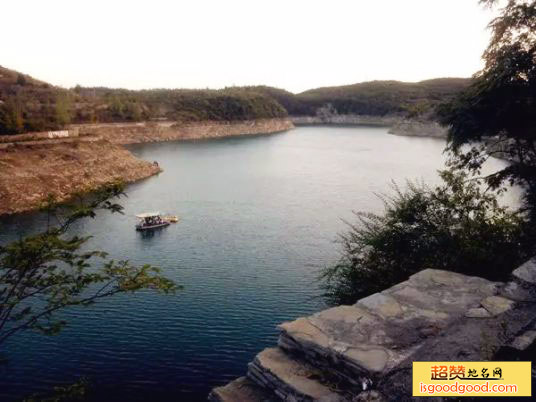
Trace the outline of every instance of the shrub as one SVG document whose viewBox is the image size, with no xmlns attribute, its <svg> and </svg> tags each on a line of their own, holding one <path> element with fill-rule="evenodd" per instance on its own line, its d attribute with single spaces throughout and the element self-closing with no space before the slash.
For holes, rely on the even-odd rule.
<svg viewBox="0 0 536 402">
<path fill-rule="evenodd" d="M 414 273 L 426 268 L 444 269 L 494 280 L 504 280 L 514 267 L 530 256 L 535 242 L 531 227 L 522 213 L 500 205 L 498 201 L 500 194 L 506 190 L 492 190 L 484 188 L 480 179 L 472 178 L 462 171 L 447 170 L 440 173 L 444 182 L 433 189 L 421 183 L 408 182 L 407 189 L 403 191 L 394 183 L 394 196 L 381 196 L 386 211 L 381 215 L 361 212 L 356 213 L 358 223 L 348 223 L 349 230 L 340 236 L 342 251 L 341 259 L 333 266 L 327 267 L 321 274 L 324 295 L 330 304 L 350 304 L 365 296 L 382 290 L 406 279 Z"/>
</svg>

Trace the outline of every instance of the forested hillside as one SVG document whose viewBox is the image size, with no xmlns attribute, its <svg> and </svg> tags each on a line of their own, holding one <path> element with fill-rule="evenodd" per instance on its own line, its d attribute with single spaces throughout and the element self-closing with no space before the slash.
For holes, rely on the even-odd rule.
<svg viewBox="0 0 536 402">
<path fill-rule="evenodd" d="M 47 130 L 60 128 L 69 123 L 73 99 L 72 91 L 65 90 L 37 80 L 18 72 L 6 69 L 0 66 L 0 134 L 13 134 L 31 131 Z"/>
<path fill-rule="evenodd" d="M 263 93 L 246 88 L 230 88 L 219 90 L 178 90 L 162 89 L 135 91 L 120 89 L 76 87 L 70 90 L 59 88 L 32 78 L 21 73 L 0 67 L 0 134 L 13 134 L 26 132 L 59 129 L 71 123 L 118 122 L 163 119 L 185 122 L 209 120 L 217 121 L 248 120 L 267 118 L 286 117 L 288 112 L 274 98 Z"/>
<path fill-rule="evenodd" d="M 471 79 L 455 78 L 441 78 L 413 83 L 408 83 L 396 81 L 373 81 L 344 86 L 318 88 L 306 91 L 297 95 L 299 102 L 298 109 L 289 109 L 289 113 L 294 114 L 314 115 L 317 109 L 329 103 L 334 107 L 339 114 L 359 114 L 376 115 L 397 114 L 413 116 L 433 113 L 435 108 L 438 104 L 450 99 L 469 85 Z"/>
<path fill-rule="evenodd" d="M 243 88 L 228 88 L 220 90 L 204 90 L 160 89 L 136 91 L 120 89 L 74 87 L 73 91 L 78 98 L 73 117 L 77 122 L 97 121 L 101 122 L 134 121 L 153 119 L 165 119 L 186 122 L 209 120 L 220 121 L 245 120 L 281 117 L 287 116 L 286 110 L 273 98 L 264 94 Z"/>
<path fill-rule="evenodd" d="M 207 120 L 220 121 L 235 121 L 292 116 L 314 116 L 327 107 L 332 113 L 382 116 L 395 115 L 433 119 L 435 108 L 439 103 L 449 100 L 469 84 L 470 79 L 449 78 L 429 80 L 416 83 L 407 83 L 395 81 L 374 81 L 344 86 L 313 89 L 297 94 L 276 88 L 264 86 L 234 87 L 218 90 L 159 89 L 137 91 L 121 89 L 75 87 L 71 90 L 56 87 L 23 74 L 0 66 L 0 134 L 13 134 L 26 132 L 59 129 L 71 123 L 121 122 L 165 119 L 182 122 L 191 122 Z"/>
</svg>

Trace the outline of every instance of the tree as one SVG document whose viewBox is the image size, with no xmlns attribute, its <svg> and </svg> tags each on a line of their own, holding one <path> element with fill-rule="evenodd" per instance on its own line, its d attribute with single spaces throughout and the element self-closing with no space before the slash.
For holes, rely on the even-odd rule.
<svg viewBox="0 0 536 402">
<path fill-rule="evenodd" d="M 488 25 L 492 31 L 491 41 L 483 56 L 486 66 L 475 75 L 473 84 L 453 101 L 440 107 L 438 113 L 443 124 L 449 126 L 449 149 L 452 153 L 451 164 L 459 168 L 468 168 L 478 175 L 482 166 L 490 156 L 498 155 L 509 159 L 511 163 L 505 168 L 487 177 L 488 184 L 496 189 L 506 182 L 523 185 L 526 190 L 526 207 L 536 220 L 536 24 L 536 0 L 509 0 L 499 15 Z M 481 0 L 481 3 L 491 6 L 496 4 L 498 0 Z M 484 139 L 486 144 L 478 145 Z M 466 144 L 473 145 L 468 150 Z"/>
<path fill-rule="evenodd" d="M 14 98 L 15 99 L 10 99 L 0 105 L 0 134 L 16 134 L 24 132 L 24 123 L 23 114 L 22 110 L 21 103 L 18 99 Z"/>
<path fill-rule="evenodd" d="M 463 171 L 447 170 L 440 173 L 444 183 L 433 188 L 409 182 L 407 190 L 403 191 L 395 185 L 395 196 L 380 196 L 384 203 L 385 211 L 382 215 L 358 212 L 356 223 L 348 223 L 349 230 L 339 236 L 343 254 L 336 264 L 323 270 L 321 277 L 325 297 L 330 304 L 352 304 L 361 298 L 406 280 L 410 275 L 426 268 L 444 269 L 494 280 L 505 280 L 513 268 L 531 256 L 534 251 L 534 242 L 530 235 L 529 224 L 523 214 L 500 205 L 496 199 L 504 190 L 491 191 L 485 190 L 481 179 L 469 179 L 468 173 Z"/>
<path fill-rule="evenodd" d="M 178 287 L 175 283 L 159 274 L 159 269 L 146 264 L 140 267 L 131 265 L 128 261 L 108 261 L 106 252 L 100 251 L 80 251 L 89 240 L 90 236 L 82 237 L 69 234 L 69 228 L 76 222 L 82 219 L 95 217 L 97 211 L 108 211 L 112 213 L 121 213 L 122 207 L 111 200 L 122 195 L 122 184 L 113 184 L 92 195 L 90 200 L 68 208 L 67 213 L 62 213 L 57 205 L 51 201 L 47 207 L 50 219 L 56 219 L 58 223 L 54 225 L 49 224 L 45 231 L 21 239 L 5 246 L 0 246 L 0 346 L 9 338 L 23 330 L 35 330 L 45 334 L 54 334 L 65 326 L 66 322 L 55 318 L 57 312 L 71 306 L 89 306 L 100 299 L 120 293 L 137 291 L 141 289 L 152 289 L 166 293 L 174 291 Z M 102 267 L 98 268 L 90 266 L 98 258 L 103 259 Z"/>
<path fill-rule="evenodd" d="M 119 120 L 119 121 L 123 120 L 123 116 L 125 107 L 121 98 L 117 96 L 113 96 L 110 100 L 109 105 L 109 111 L 110 109 L 112 119 Z"/>
<path fill-rule="evenodd" d="M 135 101 L 131 101 L 127 102 L 124 109 L 125 119 L 131 121 L 140 121 L 142 118 L 142 110 L 139 104 Z"/>
<path fill-rule="evenodd" d="M 59 127 L 63 127 L 71 122 L 71 107 L 70 100 L 66 94 L 58 94 L 55 105 L 55 122 Z"/>
</svg>

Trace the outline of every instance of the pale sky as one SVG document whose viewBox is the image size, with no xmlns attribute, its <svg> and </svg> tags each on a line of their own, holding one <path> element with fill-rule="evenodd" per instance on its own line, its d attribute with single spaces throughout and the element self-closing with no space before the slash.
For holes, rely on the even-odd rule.
<svg viewBox="0 0 536 402">
<path fill-rule="evenodd" d="M 441 77 L 468 77 L 482 67 L 481 55 L 490 38 L 486 26 L 492 16 L 491 11 L 482 8 L 476 0 L 236 0 L 199 0 L 185 1 L 145 0 L 90 0 L 2 0 L 0 7 L 0 65 L 26 73 L 55 85 L 70 87 L 77 85 L 134 88 L 218 88 L 235 85 L 269 85 L 297 92 L 316 87 L 349 84 L 365 81 L 390 79 L 412 81 Z"/>
</svg>

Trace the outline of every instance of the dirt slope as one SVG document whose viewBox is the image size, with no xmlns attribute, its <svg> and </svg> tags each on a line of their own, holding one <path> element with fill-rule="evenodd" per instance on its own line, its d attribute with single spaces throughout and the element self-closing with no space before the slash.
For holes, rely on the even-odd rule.
<svg viewBox="0 0 536 402">
<path fill-rule="evenodd" d="M 74 193 L 89 191 L 118 179 L 129 183 L 158 173 L 160 169 L 149 162 L 137 159 L 127 150 L 104 139 L 91 137 L 83 139 L 70 139 L 46 141 L 39 141 L 6 145 L 2 144 L 0 151 L 0 215 L 26 211 L 38 208 L 51 193 L 61 201 L 69 199 Z"/>
</svg>

